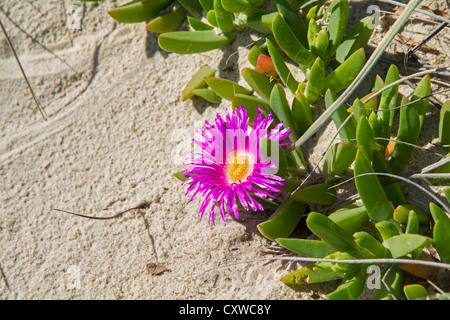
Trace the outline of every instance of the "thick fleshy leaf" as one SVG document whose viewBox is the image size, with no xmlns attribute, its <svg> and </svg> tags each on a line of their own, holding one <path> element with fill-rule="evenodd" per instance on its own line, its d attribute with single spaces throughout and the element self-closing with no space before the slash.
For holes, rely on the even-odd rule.
<svg viewBox="0 0 450 320">
<path fill-rule="evenodd" d="M 395 110 L 383 111 L 381 110 L 392 109 L 396 107 L 398 91 L 398 84 L 382 92 L 379 105 L 379 110 L 376 114 L 381 121 L 384 132 L 383 133 L 383 137 L 388 138 L 390 137 L 390 131 L 394 120 Z M 399 78 L 399 73 L 398 69 L 395 65 L 391 65 L 387 73 L 385 80 L 385 85 L 388 85 L 398 80 Z"/>
<path fill-rule="evenodd" d="M 333 281 L 339 279 L 343 278 L 344 274 L 334 273 L 336 272 L 329 273 L 325 273 L 313 271 L 314 265 L 309 265 L 293 272 L 287 275 L 280 280 L 287 285 L 298 285 L 318 283 Z"/>
<path fill-rule="evenodd" d="M 372 254 L 374 258 L 386 258 L 391 257 L 389 250 L 384 246 L 376 239 L 373 236 L 366 232 L 362 231 L 354 233 L 353 238 L 354 236 L 354 241 L 361 247 L 367 250 Z"/>
<path fill-rule="evenodd" d="M 323 169 L 323 173 L 334 174 L 343 174 L 349 167 L 354 161 L 356 156 L 357 148 L 354 144 L 348 143 L 337 143 L 332 145 L 328 151 L 324 162 Z M 333 181 L 337 178 L 332 178 L 328 181 Z"/>
<path fill-rule="evenodd" d="M 450 172 L 450 162 L 445 162 L 447 163 L 444 163 L 432 170 L 432 173 L 438 173 L 449 174 Z M 448 178 L 434 178 L 428 180 L 433 184 L 444 184 L 448 185 L 450 183 L 450 179 Z M 449 153 L 445 156 L 448 158 L 450 158 L 450 153 Z"/>
<path fill-rule="evenodd" d="M 283 88 L 280 84 L 276 84 L 273 88 L 270 95 L 270 105 L 273 112 L 278 119 L 278 120 L 283 122 L 283 127 L 288 128 L 295 129 L 295 124 L 293 120 L 292 113 L 287 100 L 285 92 Z M 294 143 L 298 137 L 294 132 L 289 138 Z"/>
<path fill-rule="evenodd" d="M 213 30 L 214 28 L 214 27 L 199 20 L 195 18 L 189 16 L 187 17 L 189 25 L 196 31 L 204 31 Z"/>
<path fill-rule="evenodd" d="M 229 32 L 233 31 L 234 27 L 233 17 L 231 13 L 225 10 L 222 5 L 222 1 L 220 0 L 214 0 L 214 10 L 217 23 L 220 29 L 224 32 Z"/>
<path fill-rule="evenodd" d="M 413 144 L 417 143 L 421 128 L 420 117 L 416 109 L 411 105 L 403 107 L 400 111 L 399 128 L 398 130 L 397 141 L 401 141 Z M 396 142 L 394 151 L 390 160 L 390 165 L 394 172 L 397 173 L 403 171 L 411 159 L 415 150 L 416 149 L 412 146 Z M 406 104 L 407 100 L 403 98 L 402 105 Z"/>
<path fill-rule="evenodd" d="M 356 138 L 356 126 L 352 120 L 348 121 L 339 132 L 340 139 L 344 141 L 353 143 Z M 341 105 L 331 117 L 336 127 L 339 128 L 344 122 L 349 115 L 349 113 L 345 107 Z M 332 89 L 328 89 L 325 94 L 325 105 L 327 108 L 332 105 L 333 102 L 337 100 L 337 96 Z"/>
<path fill-rule="evenodd" d="M 444 191 L 445 196 L 448 202 L 450 203 L 450 188 L 446 188 Z"/>
<path fill-rule="evenodd" d="M 183 101 L 184 101 L 188 99 L 193 96 L 192 90 L 206 87 L 206 82 L 203 77 L 211 77 L 215 75 L 216 69 L 213 68 L 207 65 L 204 65 L 198 70 L 187 84 L 182 93 Z"/>
<path fill-rule="evenodd" d="M 224 9 L 231 13 L 235 13 L 248 12 L 252 11 L 256 8 L 252 6 L 246 1 L 244 0 L 222 0 L 222 5 Z"/>
<path fill-rule="evenodd" d="M 407 234 L 414 234 L 418 233 L 419 229 L 419 220 L 414 210 L 412 210 L 409 212 L 407 224 L 405 232 Z"/>
<path fill-rule="evenodd" d="M 366 210 L 362 202 L 357 202 L 349 205 L 334 212 L 328 216 L 331 220 L 346 231 L 350 235 L 352 235 L 366 225 L 369 220 Z"/>
<path fill-rule="evenodd" d="M 420 129 L 422 127 L 429 104 L 429 98 L 423 98 L 430 94 L 431 88 L 431 83 L 430 76 L 426 75 L 419 83 L 416 88 L 411 98 L 411 102 L 416 101 L 412 105 L 416 110 L 419 116 L 420 122 Z M 415 101 L 419 99 L 422 100 Z"/>
<path fill-rule="evenodd" d="M 365 54 L 364 49 L 360 49 L 356 51 L 346 60 L 329 75 L 325 79 L 323 90 L 331 89 L 336 93 L 350 86 L 363 67 L 365 63 Z"/>
<path fill-rule="evenodd" d="M 323 60 L 326 65 L 328 64 L 328 60 L 327 62 L 326 57 L 329 42 L 328 41 L 328 32 L 325 30 L 320 30 L 316 37 L 315 37 L 313 46 L 311 49 L 311 51 Z"/>
<path fill-rule="evenodd" d="M 293 60 L 297 63 L 302 66 L 310 67 L 314 62 L 316 58 L 314 54 L 307 50 L 296 37 L 282 16 L 279 14 L 274 18 L 272 26 L 273 33 L 278 44 L 283 51 Z"/>
<path fill-rule="evenodd" d="M 367 210 L 369 217 L 373 223 L 380 221 L 392 219 L 394 208 L 392 204 L 388 199 L 376 175 L 369 175 L 358 177 L 360 175 L 366 173 L 372 173 L 374 172 L 368 157 L 362 148 L 358 148 L 354 166 L 355 184 L 359 194 Z"/>
<path fill-rule="evenodd" d="M 450 100 L 443 104 L 440 112 L 439 129 L 439 140 L 442 145 L 450 145 Z"/>
<path fill-rule="evenodd" d="M 357 127 L 356 135 L 357 137 L 357 145 L 358 147 L 363 149 L 369 160 L 371 160 L 373 156 L 374 148 L 373 149 L 374 143 L 374 135 L 373 135 L 371 127 L 366 117 L 361 117 Z"/>
<path fill-rule="evenodd" d="M 299 136 L 305 132 L 309 128 L 313 122 L 313 113 L 311 108 L 305 96 L 301 91 L 297 91 L 292 102 L 291 108 L 292 114 L 293 119 L 295 123 L 295 131 Z"/>
<path fill-rule="evenodd" d="M 277 10 L 283 17 L 293 33 L 296 37 L 299 42 L 306 48 L 308 48 L 308 43 L 306 35 L 307 33 L 307 29 L 298 11 L 299 10 L 294 10 L 287 0 L 274 0 Z"/>
<path fill-rule="evenodd" d="M 187 10 L 182 7 L 177 7 L 175 9 L 157 17 L 151 21 L 146 25 L 146 29 L 154 33 L 161 33 L 173 31 L 179 28 L 182 24 L 186 18 Z"/>
<path fill-rule="evenodd" d="M 244 68 L 241 73 L 243 77 L 250 87 L 264 99 L 269 101 L 270 99 L 271 92 L 276 82 L 270 80 L 266 75 L 251 68 Z"/>
<path fill-rule="evenodd" d="M 204 89 L 196 89 L 192 90 L 192 92 L 193 94 L 202 98 L 208 101 L 216 104 L 220 104 L 222 99 L 221 98 L 221 97 L 216 94 L 213 90 L 206 88 L 202 88 Z"/>
<path fill-rule="evenodd" d="M 415 205 L 407 204 L 403 204 L 396 207 L 393 217 L 397 222 L 406 224 L 408 221 L 409 213 L 410 211 L 414 211 L 417 215 L 418 221 L 420 224 L 428 224 L 429 222 L 429 216 L 419 207 Z"/>
<path fill-rule="evenodd" d="M 294 201 L 290 199 L 286 199 L 275 211 L 270 218 L 266 221 L 258 225 L 257 227 L 261 234 L 267 238 L 271 240 L 275 240 L 277 238 L 284 238 L 289 236 L 295 228 L 301 218 L 304 214 L 307 204 Z"/>
<path fill-rule="evenodd" d="M 159 45 L 163 50 L 180 54 L 188 54 L 205 52 L 220 48 L 228 44 L 234 40 L 235 35 L 229 34 L 223 34 L 221 35 L 217 34 L 215 30 L 205 30 L 203 31 L 180 31 L 164 33 L 158 36 L 158 41 Z"/>
<path fill-rule="evenodd" d="M 235 94 L 245 94 L 250 95 L 251 93 L 250 89 L 245 88 L 238 84 L 230 80 L 212 77 L 205 77 L 204 79 L 210 88 L 220 96 L 225 99 L 231 101 Z"/>
<path fill-rule="evenodd" d="M 199 1 L 197 0 L 177 0 L 178 3 L 188 11 L 191 15 L 197 19 L 201 19 L 202 17 L 202 12 L 203 10 L 201 5 Z"/>
<path fill-rule="evenodd" d="M 337 197 L 335 189 L 327 190 L 331 186 L 325 182 L 321 184 L 317 184 L 304 187 L 298 190 L 290 195 L 291 199 L 301 202 L 312 203 L 316 204 L 329 205 L 333 204 L 337 201 Z"/>
<path fill-rule="evenodd" d="M 200 5 L 202 6 L 205 12 L 207 12 L 214 9 L 214 0 L 199 0 Z"/>
<path fill-rule="evenodd" d="M 313 258 L 323 258 L 328 255 L 336 251 L 327 244 L 323 241 L 317 240 L 302 239 L 290 238 L 277 238 L 276 240 L 280 245 L 289 250 L 300 255 Z"/>
<path fill-rule="evenodd" d="M 346 30 L 348 21 L 349 13 L 349 9 L 348 0 L 334 0 L 331 4 L 328 10 L 330 17 L 327 28 L 329 34 L 328 57 L 330 57 L 334 54 L 344 35 Z"/>
<path fill-rule="evenodd" d="M 381 221 L 377 223 L 376 222 L 375 227 L 376 229 L 383 240 L 384 241 L 394 236 L 400 235 L 401 231 L 400 226 L 394 221 L 395 222 L 389 221 Z"/>
<path fill-rule="evenodd" d="M 316 103 L 320 95 L 324 81 L 325 75 L 325 66 L 321 58 L 317 57 L 311 68 L 308 78 L 307 87 L 306 85 L 305 95 L 309 103 L 312 104 Z"/>
<path fill-rule="evenodd" d="M 287 66 L 282 56 L 278 50 L 272 42 L 268 39 L 266 39 L 267 46 L 270 56 L 271 57 L 277 72 L 281 80 L 291 92 L 293 94 L 295 94 L 297 90 L 298 84 L 291 72 Z"/>
<path fill-rule="evenodd" d="M 325 215 L 315 212 L 310 212 L 306 221 L 307 225 L 310 230 L 318 237 L 327 243 L 331 247 L 336 251 L 346 252 L 356 257 L 360 257 L 360 252 L 359 248 L 348 233 Z"/>
<path fill-rule="evenodd" d="M 416 284 L 408 284 L 410 285 L 405 285 L 403 289 L 407 300 L 426 300 L 428 295 L 427 291 L 422 285 Z"/>
<path fill-rule="evenodd" d="M 250 50 L 247 56 L 248 61 L 256 68 L 258 61 L 260 55 L 267 55 L 268 53 L 267 48 L 264 41 L 264 45 L 255 44 Z"/>
<path fill-rule="evenodd" d="M 244 16 L 245 25 L 259 32 L 266 34 L 272 34 L 272 24 L 274 19 L 278 12 L 272 12 L 264 10 L 258 9 L 251 13 Z"/>
<path fill-rule="evenodd" d="M 327 296 L 328 300 L 357 300 L 362 293 L 365 286 L 366 272 L 366 268 L 360 267 L 353 272 L 346 274 L 342 282 L 336 290 L 331 293 Z"/>
<path fill-rule="evenodd" d="M 435 225 L 433 230 L 434 246 L 438 252 L 442 262 L 450 263 L 450 245 L 449 247 L 450 239 L 450 219 L 444 211 L 436 205 L 434 203 L 430 203 L 430 211 L 434 221 L 435 221 Z"/>
<path fill-rule="evenodd" d="M 217 22 L 215 10 L 210 10 L 207 12 L 206 19 L 208 22 L 210 24 L 216 28 L 219 28 L 218 22 Z"/>
<path fill-rule="evenodd" d="M 404 256 L 416 250 L 424 247 L 432 243 L 433 241 L 432 239 L 421 235 L 415 234 L 401 234 L 399 235 L 393 236 L 383 242 L 383 245 L 389 249 L 393 258 L 399 258 Z"/>
<path fill-rule="evenodd" d="M 342 63 L 352 54 L 357 50 L 365 47 L 371 36 L 373 32 L 374 20 L 373 16 L 368 16 L 359 21 L 347 34 L 337 48 L 335 58 L 337 62 Z"/>
<path fill-rule="evenodd" d="M 133 1 L 125 4 L 121 6 L 115 8 L 109 11 L 109 15 L 117 21 L 123 23 L 135 23 L 147 21 L 151 20 L 157 17 L 160 11 L 167 7 L 173 0 L 155 0 L 153 1 Z"/>
</svg>

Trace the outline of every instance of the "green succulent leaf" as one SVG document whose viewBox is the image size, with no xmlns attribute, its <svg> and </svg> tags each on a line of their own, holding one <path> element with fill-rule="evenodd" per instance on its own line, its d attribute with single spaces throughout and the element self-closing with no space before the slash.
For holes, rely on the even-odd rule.
<svg viewBox="0 0 450 320">
<path fill-rule="evenodd" d="M 450 219 L 447 215 L 443 210 L 433 203 L 430 203 L 430 211 L 434 221 L 435 221 L 435 225 L 433 230 L 434 246 L 438 252 L 442 262 L 450 263 L 450 245 L 449 247 L 450 239 Z"/>
<path fill-rule="evenodd" d="M 213 50 L 225 46 L 234 40 L 235 35 L 230 34 L 224 35 L 226 34 L 218 35 L 215 30 L 205 30 L 203 31 L 181 31 L 169 32 L 159 35 L 158 40 L 159 45 L 163 50 L 180 54 L 188 54 L 199 53 Z"/>
<path fill-rule="evenodd" d="M 222 0 L 222 5 L 224 9 L 231 13 L 235 13 L 248 12 L 253 11 L 255 8 L 246 1 L 244 0 Z"/>
<path fill-rule="evenodd" d="M 430 76 L 426 75 L 419 83 L 416 88 L 411 98 L 411 101 L 417 101 L 412 104 L 416 110 L 419 116 L 420 124 L 420 129 L 422 127 L 429 104 L 429 98 L 424 98 L 430 95 L 431 87 L 431 83 Z"/>
<path fill-rule="evenodd" d="M 197 19 L 201 19 L 202 17 L 202 13 L 203 9 L 199 1 L 197 0 L 177 0 L 180 5 L 186 9 L 191 15 Z"/>
<path fill-rule="evenodd" d="M 326 205 L 330 205 L 336 203 L 337 199 L 336 191 L 334 189 L 328 190 L 330 185 L 326 183 L 317 184 L 304 187 L 291 194 L 290 198 L 296 201 L 303 202 Z"/>
<path fill-rule="evenodd" d="M 182 7 L 177 7 L 175 9 L 157 17 L 151 21 L 146 25 L 146 29 L 154 33 L 160 33 L 169 32 L 178 29 L 182 24 L 186 18 L 187 10 Z"/>
<path fill-rule="evenodd" d="M 346 230 L 339 226 L 333 221 L 325 215 L 315 212 L 310 212 L 306 221 L 307 225 L 310 230 L 318 237 L 327 243 L 331 247 L 336 251 L 346 252 L 356 257 L 359 257 L 361 252 L 359 248 L 353 240 Z"/>
<path fill-rule="evenodd" d="M 348 121 L 339 132 L 340 139 L 346 142 L 353 142 L 356 138 L 356 127 L 353 121 Z M 341 105 L 331 117 L 336 127 L 337 128 L 341 128 L 340 127 L 345 121 L 349 115 L 349 113 L 345 107 Z M 332 105 L 333 102 L 337 100 L 337 96 L 332 89 L 328 89 L 325 94 L 325 105 L 327 108 Z"/>
<path fill-rule="evenodd" d="M 253 96 L 251 96 L 244 94 L 235 94 L 232 99 L 232 105 L 233 111 L 237 107 L 241 106 L 247 108 L 247 113 L 251 122 L 257 117 L 256 107 L 263 114 L 270 112 L 270 106 L 268 102 Z"/>
<path fill-rule="evenodd" d="M 383 137 L 389 138 L 392 125 L 394 120 L 395 110 L 383 111 L 381 110 L 392 109 L 396 107 L 398 91 L 398 85 L 396 85 L 382 92 L 379 105 L 379 110 L 377 113 L 378 118 L 381 120 L 383 131 Z M 385 80 L 385 85 L 388 85 L 398 80 L 399 80 L 399 73 L 398 69 L 395 65 L 391 65 L 387 73 Z"/>
<path fill-rule="evenodd" d="M 277 42 L 280 47 L 290 58 L 301 66 L 311 67 L 314 62 L 316 58 L 314 54 L 307 50 L 296 37 L 284 19 L 281 14 L 277 14 L 273 21 L 272 28 L 274 36 Z"/>
<path fill-rule="evenodd" d="M 420 133 L 421 128 L 420 117 L 416 109 L 411 104 L 400 109 L 399 129 L 398 130 L 397 141 L 401 141 L 413 144 L 417 143 Z M 397 173 L 403 171 L 411 159 L 415 150 L 416 149 L 412 146 L 396 142 L 394 150 L 389 163 L 394 172 Z M 407 99 L 402 99 L 402 105 L 406 104 Z"/>
<path fill-rule="evenodd" d="M 225 33 L 233 31 L 234 27 L 233 17 L 232 16 L 230 12 L 226 11 L 222 5 L 222 1 L 220 0 L 214 0 L 214 10 L 217 23 L 219 28 Z"/>
<path fill-rule="evenodd" d="M 292 113 L 287 100 L 285 92 L 283 88 L 280 84 L 276 84 L 273 88 L 271 92 L 270 99 L 270 105 L 273 112 L 275 114 L 279 121 L 282 121 L 285 128 L 290 128 L 295 129 L 295 124 L 293 120 Z M 298 136 L 294 133 L 290 135 L 291 141 L 295 141 Z"/>
<path fill-rule="evenodd" d="M 245 88 L 238 84 L 230 80 L 212 77 L 204 77 L 204 79 L 210 88 L 215 92 L 222 98 L 227 100 L 232 101 L 233 96 L 236 94 L 243 94 L 250 95 L 251 93 L 250 89 Z"/>
<path fill-rule="evenodd" d="M 291 92 L 293 94 L 295 94 L 299 83 L 295 79 L 291 72 L 287 66 L 282 56 L 278 50 L 272 42 L 267 38 L 266 41 L 268 50 L 273 62 L 277 72 L 281 80 Z"/>
<path fill-rule="evenodd" d="M 307 204 L 294 201 L 290 199 L 286 199 L 275 211 L 270 218 L 266 221 L 258 225 L 257 227 L 260 233 L 267 238 L 271 240 L 275 240 L 277 238 L 284 238 L 289 236 L 295 228 L 301 218 L 304 214 Z"/>
<path fill-rule="evenodd" d="M 349 87 L 364 66 L 365 62 L 365 53 L 363 47 L 355 52 L 338 67 L 329 75 L 325 79 L 323 89 L 324 91 L 330 88 L 334 92 L 338 92 Z"/>
<path fill-rule="evenodd" d="M 415 211 L 411 210 L 409 213 L 408 217 L 407 226 L 405 232 L 407 234 L 414 234 L 418 233 L 419 229 L 419 220 Z"/>
<path fill-rule="evenodd" d="M 389 221 L 380 221 L 375 224 L 375 227 L 382 239 L 385 241 L 391 237 L 399 235 L 401 232 L 400 226 L 398 226 L 395 222 Z"/>
<path fill-rule="evenodd" d="M 384 246 L 389 249 L 393 258 L 399 258 L 404 256 L 418 249 L 420 249 L 432 243 L 433 241 L 432 239 L 421 235 L 415 234 L 401 234 L 399 235 L 393 236 L 383 242 Z"/>
<path fill-rule="evenodd" d="M 367 155 L 362 148 L 358 148 L 354 166 L 355 184 L 362 201 L 366 207 L 369 217 L 373 223 L 377 223 L 379 221 L 388 220 L 392 219 L 394 208 L 392 204 L 388 199 L 376 175 L 369 175 L 358 177 L 360 175 L 366 173 L 372 173 L 374 172 Z"/>
<path fill-rule="evenodd" d="M 196 89 L 192 90 L 192 92 L 193 94 L 202 98 L 208 101 L 216 104 L 220 104 L 222 99 L 221 98 L 221 97 L 216 94 L 213 90 L 206 88 L 202 88 L 204 89 Z"/>
<path fill-rule="evenodd" d="M 393 217 L 397 222 L 406 224 L 408 222 L 410 211 L 414 211 L 417 215 L 418 221 L 421 224 L 428 224 L 429 222 L 429 218 L 427 214 L 418 206 L 409 204 L 401 204 L 396 207 Z"/>
<path fill-rule="evenodd" d="M 344 173 L 354 161 L 356 156 L 357 148 L 354 144 L 348 143 L 338 143 L 332 145 L 328 151 L 324 162 L 323 171 L 325 173 L 331 174 L 335 174 L 339 175 Z M 328 182 L 334 181 L 338 178 L 328 178 Z"/>
<path fill-rule="evenodd" d="M 327 217 L 330 219 L 343 229 L 350 235 L 352 235 L 366 225 L 369 220 L 365 206 L 362 202 L 357 202 L 351 204 L 332 213 Z"/>
<path fill-rule="evenodd" d="M 378 240 L 368 233 L 364 231 L 360 231 L 355 233 L 354 232 L 353 238 L 354 236 L 354 241 L 361 247 L 367 250 L 372 254 L 374 258 L 387 258 L 391 257 L 391 255 L 388 249 L 384 246 Z"/>
<path fill-rule="evenodd" d="M 349 12 L 348 0 L 334 0 L 331 4 L 328 10 L 330 16 L 328 24 L 327 30 L 329 34 L 328 56 L 330 57 L 334 54 L 344 35 L 347 27 Z"/>
<path fill-rule="evenodd" d="M 312 110 L 306 98 L 302 92 L 298 91 L 295 95 L 292 102 L 291 106 L 292 116 L 295 123 L 295 128 L 296 128 L 295 132 L 299 135 L 303 134 L 309 127 L 313 122 L 313 115 Z"/>
<path fill-rule="evenodd" d="M 187 84 L 185 88 L 183 89 L 182 96 L 183 101 L 185 101 L 193 96 L 192 90 L 206 87 L 206 81 L 203 79 L 206 77 L 211 77 L 215 75 L 216 71 L 217 70 L 213 68 L 208 65 L 204 65 L 198 70 Z"/>
<path fill-rule="evenodd" d="M 311 68 L 308 78 L 307 85 L 305 91 L 305 95 L 309 103 L 312 104 L 316 103 L 321 93 L 324 80 L 325 76 L 325 66 L 321 58 L 317 57 Z"/>
<path fill-rule="evenodd" d="M 403 289 L 407 300 L 426 300 L 428 294 L 426 289 L 421 285 L 417 284 L 408 284 L 410 285 L 405 285 Z"/>
<path fill-rule="evenodd" d="M 344 274 L 337 273 L 333 272 L 329 273 L 317 272 L 313 270 L 314 264 L 307 266 L 293 272 L 287 275 L 280 280 L 287 285 L 298 285 L 319 283 L 332 281 L 337 280 L 343 278 Z"/>
<path fill-rule="evenodd" d="M 271 92 L 276 82 L 270 80 L 267 76 L 262 73 L 250 68 L 244 68 L 241 73 L 243 77 L 250 87 L 264 99 L 269 102 L 270 98 Z"/>
<path fill-rule="evenodd" d="M 338 63 L 342 63 L 352 54 L 357 50 L 365 47 L 370 38 L 372 34 L 374 29 L 373 27 L 375 22 L 373 16 L 368 16 L 359 21 L 347 34 L 337 48 L 335 58 Z"/>
<path fill-rule="evenodd" d="M 327 244 L 326 242 L 318 240 L 301 239 L 291 238 L 279 238 L 275 240 L 280 244 L 280 245 L 289 250 L 300 255 L 313 258 L 323 258 L 328 255 L 334 252 L 334 249 Z"/>
<path fill-rule="evenodd" d="M 328 300 L 357 300 L 362 293 L 365 285 L 366 272 L 366 268 L 362 267 L 358 267 L 355 271 L 350 273 L 346 273 L 341 284 L 340 284 L 338 288 L 327 296 Z"/>
<path fill-rule="evenodd" d="M 214 28 L 214 27 L 199 20 L 195 18 L 189 16 L 187 17 L 189 25 L 196 31 L 204 31 L 213 30 Z"/>
<path fill-rule="evenodd" d="M 157 0 L 153 1 L 133 1 L 120 6 L 108 11 L 112 18 L 119 22 L 124 23 L 135 23 L 148 21 L 153 19 L 157 17 L 160 11 L 166 8 L 174 0 Z"/>
<path fill-rule="evenodd" d="M 199 0 L 200 5 L 201 5 L 205 12 L 209 12 L 209 11 L 214 9 L 214 0 Z"/>
<path fill-rule="evenodd" d="M 443 104 L 440 112 L 439 129 L 439 140 L 442 145 L 450 145 L 450 100 Z"/>
<path fill-rule="evenodd" d="M 308 43 L 306 35 L 307 33 L 307 29 L 298 11 L 298 10 L 293 9 L 291 5 L 289 4 L 287 0 L 274 0 L 277 10 L 283 17 L 297 39 L 307 50 L 308 48 Z"/>
<path fill-rule="evenodd" d="M 361 117 L 357 127 L 356 135 L 357 137 L 357 144 L 358 148 L 362 148 L 367 156 L 369 160 L 371 160 L 373 156 L 374 150 L 373 145 L 374 147 L 374 135 L 373 135 L 371 127 L 366 117 Z"/>
<path fill-rule="evenodd" d="M 274 19 L 278 12 L 273 12 L 265 10 L 258 9 L 248 14 L 244 15 L 244 20 L 245 25 L 259 32 L 267 34 L 272 34 L 272 24 Z"/>
</svg>

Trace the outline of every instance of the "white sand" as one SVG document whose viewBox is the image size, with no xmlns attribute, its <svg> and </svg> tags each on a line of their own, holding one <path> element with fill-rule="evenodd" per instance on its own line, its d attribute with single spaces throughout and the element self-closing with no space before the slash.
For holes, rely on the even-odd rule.
<svg viewBox="0 0 450 320">
<path fill-rule="evenodd" d="M 117 24 L 107 14 L 108 9 L 116 6 L 113 0 L 100 5 L 86 4 L 81 30 L 73 32 L 67 29 L 65 9 L 58 0 L 41 2 L 6 0 L 1 5 L 0 18 L 8 32 L 36 94 L 50 118 L 45 122 L 39 114 L 3 35 L 0 44 L 0 200 L 0 299 L 307 299 L 316 297 L 309 287 L 297 292 L 282 284 L 279 279 L 297 266 L 278 262 L 241 265 L 205 272 L 211 268 L 237 261 L 287 253 L 260 235 L 255 226 L 271 213 L 244 214 L 242 221 L 227 220 L 227 227 L 216 217 L 216 226 L 210 226 L 207 219 L 198 221 L 198 200 L 188 204 L 184 188 L 172 175 L 182 168 L 179 163 L 180 140 L 190 138 L 195 127 L 231 106 L 225 100 L 219 107 L 200 100 L 182 102 L 180 93 L 190 77 L 205 63 L 219 69 L 217 75 L 246 85 L 237 72 L 248 65 L 244 48 L 254 37 L 245 32 L 227 49 L 186 56 L 166 53 L 157 47 L 156 36 L 147 32 L 142 24 Z M 449 64 L 449 34 L 447 30 L 430 44 L 447 53 L 424 55 L 430 63 Z M 128 212 L 116 219 L 103 221 L 85 219 L 51 210 L 58 208 L 96 216 L 108 216 L 145 203 L 150 204 L 147 208 Z M 436 110 L 430 107 L 429 131 L 423 138 L 423 145 L 436 137 Z M 365 5 L 354 3 L 351 24 L 365 16 Z M 420 21 L 415 38 L 422 39 L 436 25 L 422 25 Z M 150 265 L 159 263 L 169 269 L 159 275 L 152 275 Z M 426 2 L 434 9 L 448 10 L 445 0 Z M 24 34 L 18 26 L 65 61 L 64 63 Z M 317 294 L 325 294 L 331 285 L 314 286 Z M 316 152 L 307 155 L 313 162 L 324 147 L 323 142 Z M 378 30 L 374 42 L 383 35 Z M 448 95 L 436 96 L 444 102 Z M 235 71 L 222 71 L 232 65 Z M 386 64 L 380 64 L 380 70 L 386 70 Z M 65 1 L 66 9 L 71 2 Z"/>
</svg>

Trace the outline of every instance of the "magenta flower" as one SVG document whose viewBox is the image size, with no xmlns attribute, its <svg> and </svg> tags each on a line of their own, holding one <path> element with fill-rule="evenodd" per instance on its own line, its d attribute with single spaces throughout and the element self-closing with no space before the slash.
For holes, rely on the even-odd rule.
<svg viewBox="0 0 450 320">
<path fill-rule="evenodd" d="M 279 187 L 285 185 L 284 179 L 274 174 L 275 163 L 260 155 L 259 142 L 261 138 L 267 138 L 279 142 L 280 146 L 291 142 L 281 142 L 292 133 L 280 123 L 268 132 L 273 120 L 271 112 L 265 118 L 257 108 L 257 116 L 253 122 L 253 126 L 249 128 L 249 119 L 245 107 L 240 107 L 227 114 L 225 122 L 219 114 L 217 114 L 214 126 L 205 121 L 205 127 L 196 131 L 196 136 L 193 140 L 200 152 L 193 152 L 193 156 L 188 164 L 192 166 L 185 171 L 183 175 L 188 176 L 184 183 L 191 183 L 186 193 L 194 192 L 190 201 L 199 196 L 201 204 L 199 214 L 200 220 L 209 206 L 209 222 L 214 224 L 214 211 L 217 203 L 222 218 L 225 224 L 225 210 L 231 216 L 239 217 L 238 200 L 245 210 L 251 209 L 255 211 L 265 209 L 255 200 L 254 196 L 264 199 L 268 197 L 275 198 L 275 193 L 282 192 Z"/>
</svg>

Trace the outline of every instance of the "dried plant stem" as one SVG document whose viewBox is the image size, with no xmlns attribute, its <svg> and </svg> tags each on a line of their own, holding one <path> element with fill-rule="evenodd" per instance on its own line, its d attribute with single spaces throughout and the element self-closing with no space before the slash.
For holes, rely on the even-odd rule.
<svg viewBox="0 0 450 320">
<path fill-rule="evenodd" d="M 408 259 L 394 259 L 390 258 L 384 259 L 351 259 L 347 260 L 327 259 L 316 258 L 302 257 L 269 257 L 265 258 L 261 258 L 246 260 L 228 264 L 215 267 L 205 270 L 206 272 L 218 269 L 243 264 L 256 262 L 276 260 L 281 261 L 312 262 L 310 263 L 322 262 L 339 263 L 362 264 L 409 264 L 429 266 L 438 268 L 442 268 L 450 270 L 450 264 L 440 262 L 420 260 Z"/>
<path fill-rule="evenodd" d="M 23 77 L 25 80 L 31 94 L 35 103 L 36 104 L 39 111 L 44 120 L 48 119 L 47 115 L 43 108 L 41 106 L 36 96 L 35 95 L 33 90 L 30 84 L 22 66 L 16 52 L 4 27 L 0 19 L 0 26 L 12 51 L 20 69 Z"/>
<path fill-rule="evenodd" d="M 415 9 L 416 12 L 426 15 L 440 21 L 445 22 L 450 24 L 450 19 L 444 17 L 425 10 L 423 10 L 419 8 Z M 407 7 L 407 5 L 403 3 L 397 1 L 389 0 L 377 0 L 379 1 L 395 5 L 403 7 Z"/>
<path fill-rule="evenodd" d="M 360 72 L 353 82 L 335 102 L 324 112 L 288 150 L 289 152 L 301 146 L 319 130 L 331 117 L 336 111 L 351 95 L 362 82 L 365 77 L 375 65 L 395 36 L 405 23 L 414 10 L 419 4 L 421 0 L 412 0 L 391 28 L 386 34 Z"/>
</svg>

